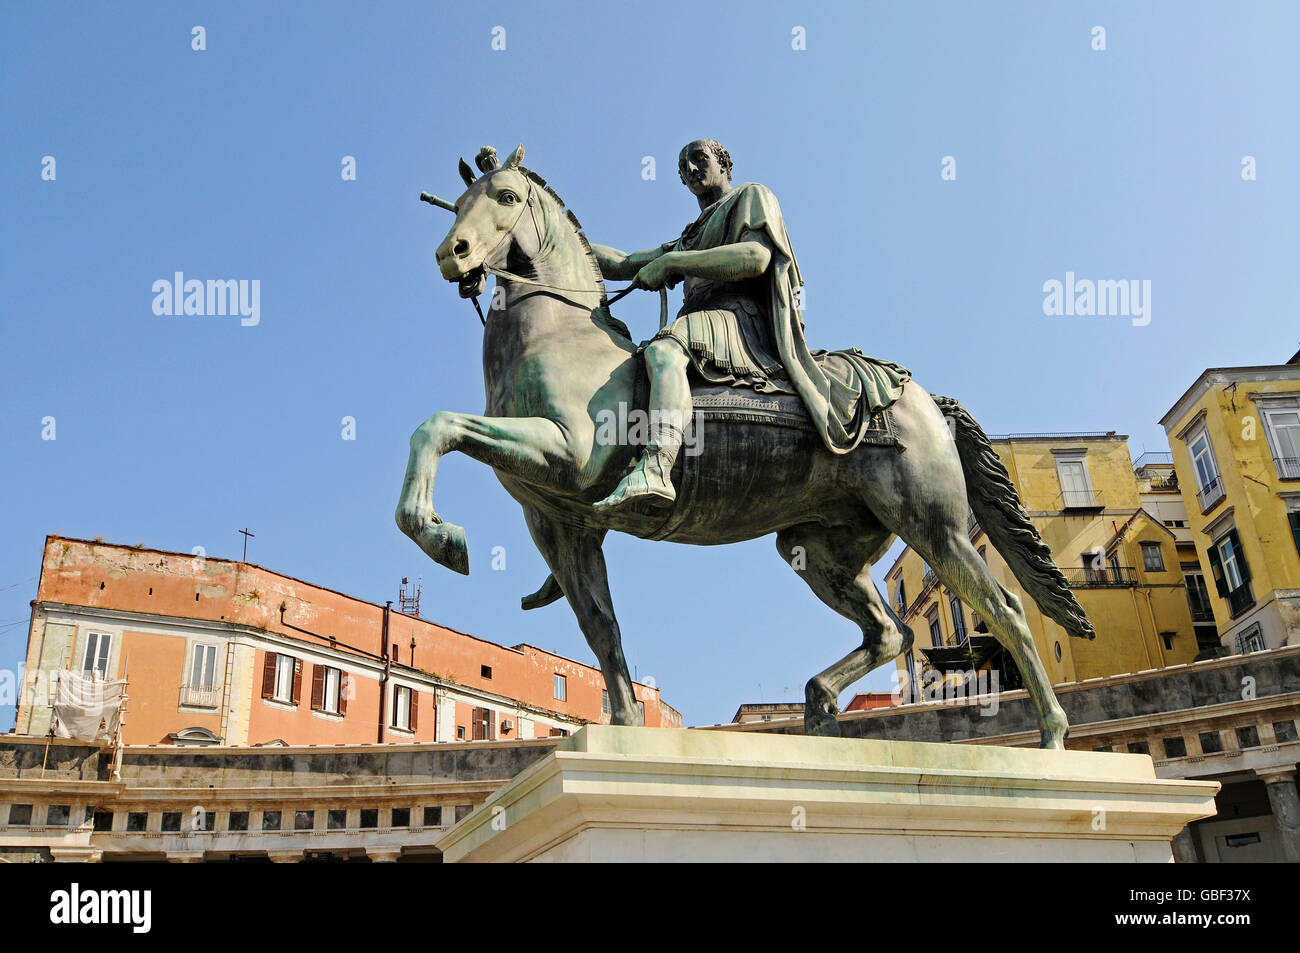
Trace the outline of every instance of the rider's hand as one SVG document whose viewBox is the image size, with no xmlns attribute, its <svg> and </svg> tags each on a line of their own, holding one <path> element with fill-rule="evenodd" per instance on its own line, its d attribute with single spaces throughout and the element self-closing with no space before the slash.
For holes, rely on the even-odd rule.
<svg viewBox="0 0 1300 953">
<path fill-rule="evenodd" d="M 673 287 L 679 282 L 682 276 L 675 268 L 670 252 L 653 260 L 641 268 L 633 279 L 633 286 L 644 290 L 658 290 L 664 287 Z"/>
</svg>

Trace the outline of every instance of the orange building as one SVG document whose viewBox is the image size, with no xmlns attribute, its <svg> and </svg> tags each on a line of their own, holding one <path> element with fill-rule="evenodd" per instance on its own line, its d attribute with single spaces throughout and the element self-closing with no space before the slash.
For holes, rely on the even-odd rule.
<svg viewBox="0 0 1300 953">
<path fill-rule="evenodd" d="M 529 739 L 567 734 L 585 723 L 609 721 L 603 677 L 597 668 L 524 644 L 506 647 L 382 606 L 246 563 L 49 535 L 30 625 L 23 697 L 19 701 L 15 731 L 42 736 L 51 728 L 51 675 L 58 670 L 129 680 L 121 740 L 128 744 L 296 745 Z M 657 687 L 633 683 L 646 726 L 681 727 L 680 714 L 661 701 Z"/>
</svg>

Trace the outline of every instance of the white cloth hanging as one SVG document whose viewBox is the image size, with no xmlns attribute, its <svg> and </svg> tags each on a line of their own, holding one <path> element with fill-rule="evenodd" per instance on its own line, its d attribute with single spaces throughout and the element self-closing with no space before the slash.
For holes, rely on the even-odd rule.
<svg viewBox="0 0 1300 953">
<path fill-rule="evenodd" d="M 76 672 L 59 671 L 54 708 L 55 737 L 107 744 L 115 740 L 121 712 L 121 706 L 126 680 L 107 680 L 97 677 L 88 678 Z"/>
</svg>

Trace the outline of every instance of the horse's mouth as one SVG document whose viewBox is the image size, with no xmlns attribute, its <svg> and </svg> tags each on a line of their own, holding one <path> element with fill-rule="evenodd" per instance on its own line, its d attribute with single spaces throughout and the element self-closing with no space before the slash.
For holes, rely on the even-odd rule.
<svg viewBox="0 0 1300 953">
<path fill-rule="evenodd" d="M 459 297 L 465 298 L 473 298 L 482 294 L 485 290 L 487 277 L 484 269 L 481 265 L 457 279 Z"/>
</svg>

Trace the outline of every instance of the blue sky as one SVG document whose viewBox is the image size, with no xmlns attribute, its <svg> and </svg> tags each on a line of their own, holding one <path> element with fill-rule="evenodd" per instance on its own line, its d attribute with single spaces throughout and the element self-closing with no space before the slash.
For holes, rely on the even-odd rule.
<svg viewBox="0 0 1300 953">
<path fill-rule="evenodd" d="M 392 522 L 411 430 L 436 410 L 482 411 L 480 328 L 471 310 L 437 274 L 433 254 L 451 218 L 415 199 L 422 188 L 455 198 L 457 157 L 524 142 L 529 164 L 553 183 L 596 241 L 631 250 L 673 239 L 698 210 L 674 172 L 677 150 L 693 137 L 717 137 L 732 151 L 737 181 L 762 181 L 778 195 L 807 286 L 807 334 L 814 347 L 854 347 L 908 365 L 925 387 L 961 399 L 991 433 L 1114 429 L 1131 435 L 1133 452 L 1167 447 L 1157 421 L 1205 366 L 1284 362 L 1299 346 L 1293 297 L 1300 201 L 1300 76 L 1293 61 L 1300 11 L 1294 4 L 1098 3 L 735 3 L 605 3 L 5 5 L 0 15 L 0 144 L 3 412 L 0 416 L 0 670 L 19 667 L 27 618 L 46 532 L 238 558 L 243 525 L 255 531 L 249 561 L 371 600 L 395 599 L 401 576 L 424 576 L 424 616 L 504 644 L 526 642 L 592 662 L 567 605 L 522 614 L 517 600 L 546 576 L 515 504 L 481 464 L 451 457 L 439 472 L 439 511 L 468 528 L 474 574 L 465 579 L 431 564 Z M 857 643 L 857 628 L 821 605 L 765 539 L 720 549 L 677 546 L 616 536 L 605 547 L 629 661 L 695 724 L 727 720 L 741 701 L 800 699 L 804 681 Z M 155 316 L 151 284 L 174 274 L 261 281 L 260 324 L 244 328 L 238 318 Z M 1043 282 L 1077 277 L 1151 280 L 1151 319 L 1043 315 Z M 640 338 L 653 333 L 658 299 L 646 294 L 614 308 Z M 1258 180 L 1242 181 L 1242 156 L 1255 156 Z M 342 156 L 356 157 L 356 181 L 340 178 Z M 490 570 L 492 547 L 505 546 L 506 570 Z M 642 180 L 642 157 L 656 157 L 658 178 Z M 206 51 L 191 50 L 193 26 L 206 28 Z M 342 417 L 356 418 L 356 440 L 341 440 Z M 856 687 L 887 688 L 889 667 Z M 943 156 L 955 157 L 956 180 L 940 179 Z M 493 27 L 505 26 L 506 50 L 491 49 Z M 1106 51 L 1091 49 L 1096 25 L 1106 28 Z M 54 156 L 56 179 L 42 180 L 42 157 Z M 805 28 L 806 50 L 791 49 L 794 26 Z M 44 417 L 56 418 L 56 440 L 42 440 Z"/>
</svg>

